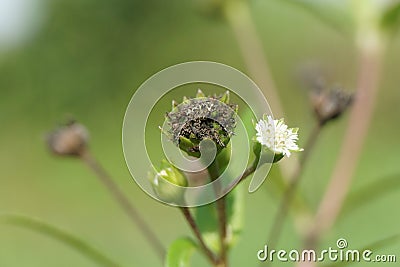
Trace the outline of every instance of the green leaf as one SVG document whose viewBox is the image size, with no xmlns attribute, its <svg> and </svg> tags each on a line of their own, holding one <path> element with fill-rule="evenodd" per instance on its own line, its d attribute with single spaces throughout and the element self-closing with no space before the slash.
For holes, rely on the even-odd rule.
<svg viewBox="0 0 400 267">
<path fill-rule="evenodd" d="M 341 213 L 341 216 L 345 216 L 344 215 L 354 211 L 356 209 L 366 205 L 371 202 L 378 199 L 392 191 L 400 189 L 400 174 L 394 174 L 380 179 L 379 179 L 349 194 L 348 198 L 347 198 Z"/>
<path fill-rule="evenodd" d="M 24 216 L 18 215 L 0 215 L 0 223 L 8 224 L 20 227 L 51 237 L 56 240 L 69 246 L 88 258 L 101 266 L 113 267 L 122 266 L 109 259 L 106 255 L 84 241 L 79 238 L 56 227 L 36 219 Z"/>
<path fill-rule="evenodd" d="M 180 238 L 176 240 L 169 246 L 166 257 L 165 266 L 166 267 L 185 267 L 190 266 L 190 259 L 193 253 L 197 248 L 197 247 L 196 243 L 191 239 L 186 237 L 184 238 Z"/>
<path fill-rule="evenodd" d="M 242 230 L 243 225 L 244 197 L 244 186 L 242 184 L 237 186 L 225 197 L 226 205 L 227 227 L 227 235 L 230 239 L 226 241 L 230 247 L 235 244 Z M 194 209 L 194 217 L 206 244 L 212 251 L 218 254 L 220 252 L 219 231 L 219 225 L 216 202 L 203 206 Z"/>
<path fill-rule="evenodd" d="M 398 28 L 400 25 L 400 2 L 394 4 L 390 7 L 386 9 L 382 16 L 381 23 L 382 28 L 387 30 L 391 32 L 395 32 Z"/>
</svg>

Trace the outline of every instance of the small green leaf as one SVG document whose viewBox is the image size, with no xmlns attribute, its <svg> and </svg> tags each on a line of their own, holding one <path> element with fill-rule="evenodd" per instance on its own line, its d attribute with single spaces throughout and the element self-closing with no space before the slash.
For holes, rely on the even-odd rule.
<svg viewBox="0 0 400 267">
<path fill-rule="evenodd" d="M 191 239 L 186 237 L 182 238 L 180 238 L 176 240 L 169 246 L 166 257 L 165 266 L 166 267 L 186 267 L 190 266 L 190 259 L 193 253 L 197 248 L 197 246 L 195 242 Z"/>
</svg>

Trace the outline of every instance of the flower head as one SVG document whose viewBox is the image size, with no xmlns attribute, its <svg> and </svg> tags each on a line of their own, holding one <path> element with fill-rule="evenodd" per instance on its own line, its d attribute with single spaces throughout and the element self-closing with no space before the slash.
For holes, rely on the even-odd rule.
<svg viewBox="0 0 400 267">
<path fill-rule="evenodd" d="M 256 135 L 256 139 L 260 144 L 276 154 L 275 161 L 277 161 L 284 156 L 290 157 L 292 151 L 302 151 L 303 149 L 298 147 L 297 143 L 298 137 L 298 128 L 290 128 L 285 124 L 283 119 L 278 120 L 274 120 L 271 116 L 265 116 L 259 120 L 255 127 L 257 132 Z"/>
<path fill-rule="evenodd" d="M 354 98 L 353 94 L 347 92 L 339 88 L 334 88 L 330 90 L 316 90 L 312 91 L 310 98 L 316 116 L 320 124 L 322 125 L 341 116 L 348 108 L 352 103 Z"/>
<path fill-rule="evenodd" d="M 167 113 L 167 123 L 169 130 L 165 131 L 168 137 L 181 149 L 192 156 L 200 157 L 200 142 L 204 140 L 211 140 L 215 143 L 218 152 L 227 146 L 233 133 L 236 123 L 235 117 L 237 110 L 237 105 L 229 103 L 229 90 L 221 95 L 207 96 L 199 89 L 195 98 L 190 98 L 184 97 L 183 102 L 179 105 L 173 100 L 171 111 Z"/>
</svg>

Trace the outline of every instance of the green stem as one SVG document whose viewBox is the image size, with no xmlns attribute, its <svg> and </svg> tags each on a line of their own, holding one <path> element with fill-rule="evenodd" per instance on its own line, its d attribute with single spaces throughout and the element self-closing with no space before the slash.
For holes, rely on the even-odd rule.
<svg viewBox="0 0 400 267">
<path fill-rule="evenodd" d="M 219 198 L 216 202 L 218 217 L 219 226 L 220 244 L 221 251 L 220 254 L 220 267 L 228 267 L 227 248 L 226 242 L 227 232 L 226 207 L 225 194 L 223 197 Z M 219 176 L 219 168 L 217 160 L 215 159 L 212 164 L 208 165 L 208 170 L 210 177 L 212 181 L 216 180 Z M 217 194 L 221 191 L 221 185 L 217 180 L 216 182 L 215 190 Z"/>
<path fill-rule="evenodd" d="M 114 261 L 107 257 L 106 255 L 84 241 L 77 237 L 56 227 L 36 219 L 30 218 L 25 216 L 17 215 L 0 215 L 0 222 L 1 222 L 28 229 L 48 236 L 53 238 L 58 241 L 67 245 L 74 249 L 80 253 L 84 256 L 102 266 L 113 267 L 122 266 Z"/>
</svg>

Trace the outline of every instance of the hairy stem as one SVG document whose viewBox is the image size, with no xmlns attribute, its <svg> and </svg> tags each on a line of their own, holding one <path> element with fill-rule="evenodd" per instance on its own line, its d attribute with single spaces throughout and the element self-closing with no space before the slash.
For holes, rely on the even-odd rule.
<svg viewBox="0 0 400 267">
<path fill-rule="evenodd" d="M 213 265 L 218 266 L 218 261 L 213 252 L 209 249 L 205 243 L 200 231 L 196 224 L 196 223 L 188 207 L 181 207 L 180 209 L 193 232 L 200 244 L 200 246 L 202 250 L 208 259 Z"/>
<path fill-rule="evenodd" d="M 125 212 L 129 217 L 134 224 L 140 229 L 143 234 L 160 258 L 163 262 L 165 254 L 165 250 L 162 244 L 154 232 L 150 228 L 138 212 L 135 207 L 131 204 L 129 200 L 122 191 L 105 170 L 95 158 L 91 155 L 90 151 L 86 150 L 81 153 L 80 158 L 96 175 L 102 184 L 107 188 L 110 193 L 120 205 Z"/>
</svg>

